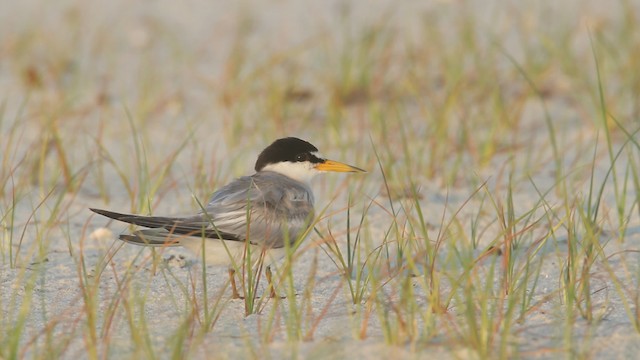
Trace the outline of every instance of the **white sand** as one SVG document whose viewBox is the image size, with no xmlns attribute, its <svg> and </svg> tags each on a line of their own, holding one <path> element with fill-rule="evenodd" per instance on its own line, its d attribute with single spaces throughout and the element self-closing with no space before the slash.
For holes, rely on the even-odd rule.
<svg viewBox="0 0 640 360">
<path fill-rule="evenodd" d="M 420 23 L 426 14 L 454 19 L 460 11 L 475 12 L 479 22 L 479 41 L 491 42 L 491 34 L 507 34 L 516 27 L 507 9 L 519 5 L 496 2 L 471 8 L 452 1 L 425 3 L 411 0 L 395 6 L 391 0 L 359 3 L 282 1 L 250 1 L 240 6 L 225 2 L 188 1 L 180 3 L 161 1 L 132 4 L 128 2 L 0 2 L 0 55 L 31 29 L 44 40 L 22 60 L 40 68 L 72 66 L 88 77 L 44 77 L 45 87 L 61 87 L 71 95 L 62 100 L 55 92 L 41 91 L 26 105 L 18 143 L 12 147 L 14 164 L 34 147 L 46 118 L 67 100 L 77 109 L 76 119 L 61 119 L 62 137 L 69 142 L 69 159 L 80 168 L 98 154 L 94 139 L 101 123 L 105 124 L 105 149 L 120 163 L 130 186 L 138 186 L 125 108 L 137 109 L 148 99 L 138 82 L 149 81 L 148 93 L 165 94 L 168 101 L 139 129 L 151 170 L 165 161 L 184 139 L 183 134 L 193 131 L 192 139 L 159 189 L 163 197 L 155 203 L 154 214 L 188 213 L 197 209 L 188 187 L 194 184 L 191 173 L 200 150 L 212 187 L 251 171 L 253 158 L 265 144 L 259 125 L 244 138 L 228 139 L 234 114 L 218 100 L 225 85 L 225 68 L 243 16 L 250 22 L 246 43 L 257 64 L 276 54 L 326 41 L 341 43 L 345 26 L 339 15 L 344 6 L 352 8 L 348 23 L 354 33 L 387 18 L 391 28 L 414 42 L 420 42 Z M 97 170 L 93 168 L 75 196 L 56 191 L 29 217 L 50 189 L 20 185 L 13 229 L 13 251 L 20 251 L 18 265 L 9 264 L 9 218 L 2 220 L 3 261 L 0 265 L 1 332 L 10 333 L 21 305 L 28 308 L 17 356 L 51 357 L 85 358 L 88 334 L 80 281 L 83 261 L 91 281 L 98 280 L 96 303 L 100 314 L 109 314 L 114 300 L 142 302 L 133 318 L 144 317 L 154 354 L 136 353 L 125 311 L 118 309 L 115 319 L 97 318 L 99 341 L 99 357 L 171 357 L 176 334 L 190 308 L 186 293 L 203 307 L 202 270 L 199 260 L 182 249 L 159 250 L 155 266 L 149 251 L 114 240 L 126 227 L 92 215 L 89 206 L 129 211 L 132 201 L 113 166 L 104 166 L 108 204 L 98 191 Z M 208 298 L 223 299 L 215 326 L 201 339 L 194 338 L 190 354 L 197 358 L 327 358 L 380 358 L 403 357 L 478 358 L 474 350 L 446 337 L 463 329 L 451 328 L 461 314 L 456 300 L 438 323 L 446 332 L 396 346 L 386 345 L 380 318 L 366 304 L 354 306 L 345 283 L 330 258 L 314 244 L 319 238 L 313 233 L 294 268 L 297 305 L 305 307 L 301 335 L 314 334 L 303 342 L 288 342 L 286 318 L 290 312 L 289 299 L 280 301 L 276 312 L 270 300 L 259 314 L 245 316 L 243 300 L 229 300 L 226 268 L 206 268 Z M 557 241 L 547 241 L 538 254 L 545 257 L 532 301 L 541 303 L 512 329 L 514 356 L 552 358 L 559 356 L 615 359 L 636 357 L 640 350 L 640 336 L 629 321 L 638 284 L 638 259 L 636 253 L 612 254 L 640 248 L 640 220 L 635 207 L 624 235 L 618 235 L 613 188 L 606 187 L 601 208 L 605 233 L 601 238 L 611 269 L 597 263 L 592 270 L 593 306 L 602 319 L 591 324 L 579 318 L 568 336 L 559 288 L 567 242 L 566 231 L 559 230 Z M 488 179 L 487 189 L 504 195 L 508 178 L 499 174 L 509 157 L 505 154 L 491 158 L 491 165 L 481 166 L 466 158 L 470 176 L 447 188 L 443 175 L 429 180 L 420 174 L 421 202 L 433 239 L 438 233 L 444 211 L 448 220 L 480 184 L 470 179 Z M 326 156 L 361 166 L 360 160 L 369 162 L 371 170 L 359 189 L 347 188 L 350 177 L 330 174 L 314 184 L 320 210 L 335 196 L 328 212 L 345 209 L 350 191 L 388 206 L 388 199 L 379 193 L 384 181 L 372 158 L 332 151 L 328 137 L 346 135 L 320 133 L 326 110 L 317 107 L 308 118 L 320 125 L 295 127 L 293 135 L 302 135 L 318 145 Z M 529 5 L 522 7 L 532 32 L 556 21 L 565 21 L 580 34 L 574 44 L 577 52 L 590 51 L 586 24 L 596 26 L 620 19 L 617 8 L 579 1 L 555 6 Z M 546 104 L 556 123 L 566 170 L 589 172 L 590 163 L 573 164 L 596 139 L 597 126 L 589 126 L 561 99 L 552 99 Z M 542 165 L 539 169 L 516 169 L 524 180 L 528 174 L 543 192 L 557 181 L 540 103 L 530 103 L 522 122 L 531 138 L 522 141 L 540 152 L 517 152 L 518 166 L 530 155 Z M 7 103 L 0 129 L 6 134 L 26 98 L 20 71 L 0 64 L 0 101 Z M 380 242 L 391 224 L 387 210 L 374 205 L 367 215 L 370 238 Z M 527 180 L 519 182 L 514 197 L 517 214 L 532 209 L 541 198 Z M 345 214 L 341 212 L 320 224 L 325 232 L 328 222 L 345 250 Z M 601 185 L 609 166 L 601 133 L 595 183 Z M 457 216 L 463 226 L 469 226 L 481 204 L 475 196 Z M 40 232 L 59 198 L 65 213 L 50 231 Z M 82 114 L 83 104 L 90 105 L 101 91 L 110 105 L 101 111 Z M 515 33 L 502 44 L 518 61 L 523 61 L 522 48 Z M 273 313 L 279 316 L 272 341 L 260 341 Z M 132 275 L 131 292 L 116 297 L 119 282 Z M 389 299 L 398 299 L 398 277 L 385 286 Z M 423 288 L 414 280 L 417 302 L 426 308 L 428 302 Z M 314 259 L 318 262 L 311 294 L 305 295 Z M 302 74 L 298 82 L 314 88 L 320 79 Z M 574 339 L 578 353 L 564 352 L 565 336 Z M 623 298 L 610 274 L 614 274 L 631 293 Z M 371 149 L 366 133 L 359 139 L 350 139 L 361 149 Z M 11 184 L 5 186 L 2 207 L 11 204 Z M 358 340 L 366 312 L 371 311 L 364 339 Z M 554 207 L 561 201 L 553 190 L 545 200 Z M 353 219 L 359 219 L 366 199 L 354 206 Z M 47 332 L 61 348 L 46 350 Z M 499 229 L 493 224 L 482 239 L 493 239 Z M 175 41 L 158 47 L 158 33 Z M 581 187 L 570 192 L 588 194 L 588 176 Z M 243 118 L 265 110 L 257 106 L 242 113 Z M 33 291 L 24 287 L 31 275 L 37 277 Z M 104 47 L 113 52 L 111 56 L 91 56 Z M 409 128 L 424 131 L 419 116 Z M 321 61 L 309 55 L 306 60 L 311 68 Z M 629 190 L 625 201 L 632 204 L 637 194 Z M 492 262 L 478 264 L 478 271 L 486 271 Z M 59 170 L 50 164 L 43 177 Z M 319 104 L 329 97 L 318 89 Z M 527 88 L 525 81 L 514 87 L 514 92 Z M 554 86 L 562 87 L 562 77 L 553 78 Z M 199 197 L 212 189 L 195 189 Z M 47 246 L 41 251 L 36 245 L 41 239 Z M 622 160 L 618 169 L 622 174 L 627 165 Z M 104 267 L 105 256 L 117 249 Z M 547 223 L 532 232 L 542 234 Z M 64 58 L 71 60 L 68 64 L 55 62 Z M 257 88 L 255 97 L 266 97 Z M 443 36 L 459 36 L 443 30 Z M 280 129 L 273 134 L 289 134 Z M 73 27 L 81 33 L 68 33 Z M 575 64 L 591 68 L 594 64 Z"/>
</svg>

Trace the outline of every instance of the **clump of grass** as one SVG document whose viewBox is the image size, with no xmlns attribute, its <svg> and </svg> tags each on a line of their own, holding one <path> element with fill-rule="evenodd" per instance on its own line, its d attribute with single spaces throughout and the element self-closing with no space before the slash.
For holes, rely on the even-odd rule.
<svg viewBox="0 0 640 360">
<path fill-rule="evenodd" d="M 346 236 L 346 253 L 345 255 L 329 227 L 327 236 L 316 229 L 315 230 L 326 246 L 326 253 L 331 259 L 346 281 L 353 304 L 360 304 L 365 298 L 367 294 L 368 288 L 372 275 L 368 270 L 372 268 L 371 264 L 377 264 L 377 258 L 382 247 L 378 247 L 378 249 L 371 252 L 363 251 L 361 244 L 361 240 L 363 235 L 361 232 L 366 216 L 367 211 L 374 202 L 370 202 L 363 211 L 354 235 L 352 235 L 351 224 L 351 199 L 349 202 L 346 212 L 347 216 L 345 236 Z"/>
</svg>

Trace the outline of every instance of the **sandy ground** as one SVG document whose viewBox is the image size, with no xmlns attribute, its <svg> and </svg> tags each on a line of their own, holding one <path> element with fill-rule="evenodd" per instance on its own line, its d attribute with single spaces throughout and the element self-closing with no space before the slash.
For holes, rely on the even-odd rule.
<svg viewBox="0 0 640 360">
<path fill-rule="evenodd" d="M 257 133 L 232 141 L 224 136 L 230 132 L 222 123 L 234 117 L 211 99 L 220 95 L 218 85 L 244 13 L 252 19 L 245 45 L 259 58 L 262 48 L 274 53 L 301 46 L 311 39 L 326 37 L 339 39 L 344 27 L 339 16 L 346 6 L 351 9 L 348 23 L 356 30 L 386 18 L 395 30 L 418 42 L 421 14 L 439 14 L 454 19 L 458 9 L 477 13 L 478 20 L 496 33 L 508 32 L 513 25 L 504 9 L 517 6 L 509 2 L 493 2 L 488 6 L 445 1 L 431 2 L 407 1 L 397 6 L 391 1 L 360 2 L 260 1 L 243 3 L 190 1 L 179 4 L 165 1 L 130 3 L 116 1 L 107 3 L 65 1 L 56 6 L 42 3 L 0 1 L 0 45 L 7 49 L 12 36 L 35 26 L 52 32 L 32 62 L 46 61 L 49 50 L 60 53 L 68 50 L 66 42 L 79 41 L 78 68 L 95 70 L 93 78 L 81 79 L 73 97 L 77 109 L 104 91 L 117 109 L 85 117 L 76 130 L 83 135 L 91 134 L 105 118 L 122 118 L 104 127 L 107 150 L 120 161 L 135 187 L 128 123 L 124 119 L 125 107 L 145 101 L 145 94 L 133 83 L 145 77 L 139 73 L 169 52 L 185 52 L 190 69 L 181 68 L 180 55 L 167 64 L 159 61 L 164 70 L 155 72 L 161 92 L 173 87 L 178 97 L 169 96 L 165 108 L 142 128 L 151 164 L 162 162 L 183 140 L 178 134 L 196 130 L 193 136 L 199 147 L 187 147 L 161 187 L 163 197 L 154 204 L 154 214 L 184 214 L 196 209 L 188 187 L 194 149 L 204 150 L 207 164 L 215 164 L 216 175 L 209 181 L 213 187 L 251 171 L 253 159 L 266 143 Z M 21 343 L 26 352 L 18 356 L 48 357 L 27 344 L 55 322 L 54 337 L 70 339 L 63 358 L 86 358 L 80 262 L 84 261 L 90 278 L 99 280 L 96 307 L 107 312 L 122 278 L 133 275 L 131 301 L 145 299 L 138 316 L 144 316 L 156 357 L 169 358 L 167 351 L 189 305 L 183 287 L 193 285 L 189 295 L 202 299 L 202 268 L 198 259 L 186 251 L 171 248 L 158 252 L 155 264 L 149 251 L 133 246 L 122 246 L 115 238 L 127 227 L 90 214 L 89 206 L 128 211 L 132 202 L 113 168 L 106 168 L 108 203 L 96 189 L 97 175 L 92 173 L 77 193 L 56 192 L 29 218 L 49 188 L 21 187 L 14 228 L 17 233 L 25 229 L 18 266 L 10 266 L 5 252 L 0 268 L 0 281 L 3 331 L 8 331 L 16 304 L 26 303 L 25 277 L 37 276 Z M 314 328 L 313 337 L 293 345 L 287 340 L 286 325 L 281 320 L 274 339 L 265 346 L 255 339 L 263 335 L 275 302 L 268 302 L 261 314 L 245 316 L 243 300 L 229 300 L 226 268 L 206 267 L 208 294 L 211 299 L 222 298 L 221 310 L 212 330 L 196 342 L 194 358 L 298 358 L 384 358 L 397 357 L 478 358 L 470 348 L 446 342 L 439 336 L 424 342 L 385 346 L 383 328 L 374 314 L 366 325 L 366 340 L 354 340 L 361 331 L 365 305 L 352 305 L 346 285 L 332 261 L 315 243 L 318 239 L 314 233 L 294 266 L 296 299 L 301 300 L 317 260 L 316 283 L 309 298 L 310 319 L 303 331 Z M 560 296 L 553 297 L 529 314 L 525 323 L 515 326 L 517 357 L 635 358 L 640 351 L 640 337 L 630 322 L 622 300 L 607 272 L 637 283 L 637 256 L 629 255 L 624 262 L 611 258 L 612 269 L 594 268 L 594 306 L 603 317 L 595 326 L 579 319 L 571 337 L 591 343 L 584 353 L 564 352 Z M 444 209 L 456 209 L 464 203 L 478 184 L 445 187 L 438 178 L 422 181 L 422 204 L 435 238 Z M 640 218 L 632 216 L 622 242 L 618 241 L 612 189 L 605 189 L 603 208 L 611 214 L 602 241 L 607 243 L 606 254 L 640 248 Z M 546 7 L 549 18 L 588 23 L 590 19 L 613 19 L 620 14 L 595 2 L 570 2 Z M 17 85 L 21 81 L 11 67 L 0 65 L 0 99 L 6 103 L 1 129 L 7 133 L 9 120 L 21 112 L 25 96 Z M 314 183 L 319 209 L 330 203 L 329 211 L 344 209 L 351 190 L 348 176 L 330 175 Z M 564 144 L 587 142 L 595 138 L 595 132 L 576 127 L 580 121 L 565 113 L 562 103 L 549 103 L 550 114 L 566 120 L 556 128 Z M 111 327 L 109 358 L 139 355 L 134 352 L 127 319 L 119 317 Z M 534 300 L 540 301 L 558 288 L 562 259 L 550 255 L 542 266 Z M 23 146 L 15 146 L 14 160 L 26 154 L 41 132 L 35 130 L 47 115 L 25 106 L 31 120 L 19 125 Z M 55 199 L 65 204 L 64 226 L 55 226 L 44 234 L 38 232 L 38 223 L 47 219 Z M 532 143 L 549 141 L 539 109 L 533 105 L 524 123 L 532 127 Z M 389 227 L 388 212 L 375 206 L 368 214 L 369 232 L 380 238 Z M 505 179 L 493 175 L 505 160 L 497 156 L 490 166 L 473 170 L 494 189 L 501 188 Z M 70 139 L 73 149 L 69 157 L 80 164 L 91 156 L 92 138 Z M 381 199 L 382 175 L 372 169 L 358 194 Z M 522 185 L 514 195 L 518 209 L 528 210 L 540 199 L 534 188 Z M 540 187 L 546 189 L 555 182 L 551 160 L 533 176 Z M 161 50 L 139 51 L 153 43 L 157 31 L 172 34 L 175 42 Z M 327 156 L 358 165 L 372 159 L 321 148 Z M 506 36 L 504 45 L 517 59 L 523 55 L 516 36 Z M 117 52 L 113 57 L 96 60 L 90 53 L 103 45 Z M 541 253 L 555 254 L 567 242 L 560 237 L 557 243 L 545 245 Z M 473 199 L 458 216 L 468 221 L 479 204 Z M 319 127 L 298 128 L 294 132 L 312 141 Z M 344 211 L 328 220 L 335 229 L 345 229 Z M 603 180 L 608 169 L 604 163 L 596 171 L 597 180 Z M 43 236 L 48 246 L 43 255 L 35 244 Z M 579 146 L 566 153 L 567 163 L 579 155 Z M 64 34 L 70 22 L 75 22 L 78 33 Z M 426 303 L 426 294 L 414 283 L 420 302 Z M 365 136 L 352 141 L 367 149 L 368 140 Z M 550 155 L 549 145 L 541 145 L 540 158 Z M 288 300 L 282 300 L 280 314 L 288 314 Z M 299 82 L 313 84 L 317 79 L 302 77 Z M 103 267 L 105 255 L 115 252 L 114 257 Z M 448 316 L 460 316 L 454 303 Z M 637 195 L 630 191 L 626 200 L 631 204 Z M 575 47 L 589 46 L 587 36 Z M 531 26 L 535 28 L 541 18 L 533 16 Z M 8 228 L 3 227 L 6 250 Z M 587 191 L 587 183 L 575 192 Z M 4 188 L 5 199 L 12 190 Z M 323 117 L 322 108 L 314 116 Z M 122 74 L 109 73 L 121 68 Z M 417 118 L 415 128 L 423 126 Z"/>
</svg>

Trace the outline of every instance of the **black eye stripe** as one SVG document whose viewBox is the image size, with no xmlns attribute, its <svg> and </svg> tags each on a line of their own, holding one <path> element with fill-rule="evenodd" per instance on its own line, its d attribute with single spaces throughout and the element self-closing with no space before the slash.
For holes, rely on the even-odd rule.
<svg viewBox="0 0 640 360">
<path fill-rule="evenodd" d="M 325 160 L 318 157 L 313 154 L 309 153 L 309 156 L 307 160 L 311 162 L 311 163 L 315 163 L 315 164 L 324 162 Z"/>
<path fill-rule="evenodd" d="M 298 162 L 303 162 L 308 161 L 312 163 L 321 163 L 325 161 L 311 153 L 307 152 L 299 154 L 295 156 L 295 161 Z"/>
</svg>

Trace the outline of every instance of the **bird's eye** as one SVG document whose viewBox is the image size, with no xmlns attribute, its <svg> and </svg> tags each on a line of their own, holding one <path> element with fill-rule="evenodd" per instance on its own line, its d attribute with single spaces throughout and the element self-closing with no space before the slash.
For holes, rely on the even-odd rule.
<svg viewBox="0 0 640 360">
<path fill-rule="evenodd" d="M 308 160 L 308 155 L 305 153 L 301 153 L 296 156 L 296 161 L 301 162 Z"/>
</svg>

